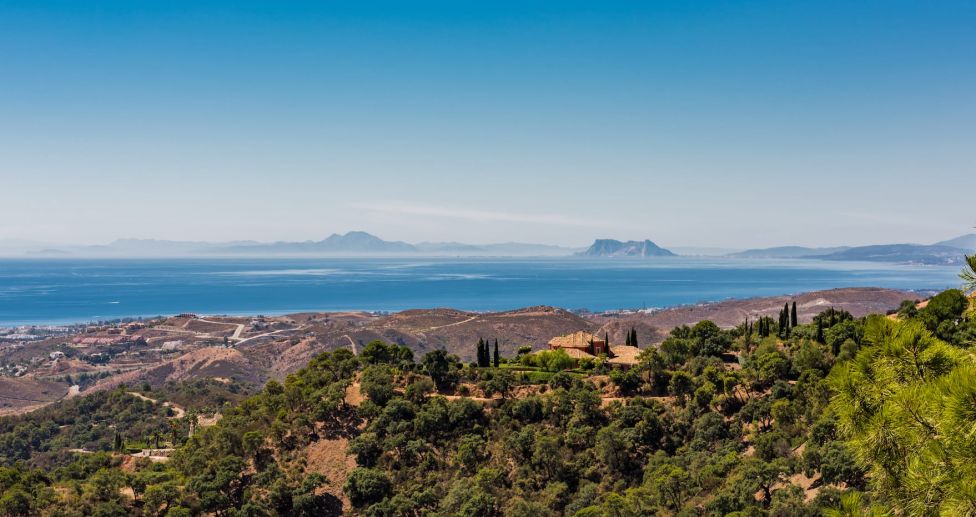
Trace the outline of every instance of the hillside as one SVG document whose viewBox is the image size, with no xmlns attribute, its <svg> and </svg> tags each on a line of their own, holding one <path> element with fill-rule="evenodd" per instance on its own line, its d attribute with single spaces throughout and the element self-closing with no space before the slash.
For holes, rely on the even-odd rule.
<svg viewBox="0 0 976 517">
<path fill-rule="evenodd" d="M 498 340 L 501 355 L 514 356 L 520 347 L 542 350 L 552 338 L 581 330 L 609 336 L 613 344 L 624 343 L 626 334 L 635 329 L 642 348 L 663 342 L 671 328 L 707 319 L 729 329 L 748 319 L 754 321 L 763 316 L 775 316 L 785 303 L 797 302 L 800 322 L 805 322 L 830 306 L 858 316 L 895 310 L 903 300 L 922 298 L 922 294 L 875 288 L 850 288 L 781 296 L 692 305 L 647 312 L 576 314 L 562 309 L 540 306 L 509 311 L 477 313 L 444 308 L 411 310 L 385 315 L 357 312 L 333 313 L 300 313 L 271 318 L 210 317 L 200 318 L 176 317 L 155 321 L 126 337 L 98 333 L 66 338 L 53 338 L 0 349 L 0 361 L 27 369 L 22 377 L 3 381 L 11 385 L 9 398 L 0 398 L 0 412 L 17 413 L 41 406 L 64 397 L 73 383 L 81 393 L 110 389 L 121 384 L 161 387 L 169 383 L 215 378 L 238 383 L 245 387 L 260 387 L 270 379 L 282 379 L 306 365 L 317 354 L 345 348 L 358 353 L 370 342 L 379 340 L 409 347 L 416 358 L 435 350 L 444 350 L 466 362 L 475 360 L 478 339 Z M 75 340 L 125 341 L 118 344 L 89 346 L 71 343 Z M 64 352 L 65 357 L 51 360 L 49 356 Z"/>
<path fill-rule="evenodd" d="M 925 297 L 921 293 L 877 288 L 845 288 L 788 295 L 738 300 L 729 300 L 720 302 L 667 308 L 649 313 L 640 313 L 609 317 L 594 317 L 595 321 L 602 322 L 622 319 L 635 324 L 640 323 L 656 329 L 669 329 L 682 325 L 691 325 L 703 320 L 709 320 L 724 328 L 730 328 L 739 325 L 748 318 L 754 321 L 763 316 L 776 316 L 786 303 L 796 302 L 800 322 L 809 322 L 817 314 L 831 307 L 849 312 L 857 317 L 887 312 L 896 309 L 903 300 L 914 300 Z M 662 335 L 652 342 L 664 340 Z"/>
<path fill-rule="evenodd" d="M 231 515 L 241 511 L 254 515 L 536 515 L 541 516 L 744 515 L 865 515 L 893 509 L 899 514 L 950 514 L 965 502 L 964 487 L 973 482 L 971 446 L 955 438 L 971 425 L 974 395 L 972 352 L 964 346 L 976 336 L 976 324 L 962 317 L 969 303 L 960 291 L 947 291 L 920 305 L 906 304 L 898 315 L 861 318 L 827 307 L 809 323 L 781 321 L 724 330 L 709 321 L 674 329 L 661 346 L 644 351 L 630 370 L 612 369 L 601 360 L 578 364 L 547 360 L 560 354 L 551 352 L 503 357 L 497 367 L 472 367 L 438 350 L 417 358 L 396 344 L 372 343 L 357 355 L 346 349 L 320 354 L 280 383 L 271 381 L 253 396 L 227 406 L 204 426 L 151 397 L 177 395 L 177 384 L 147 395 L 117 389 L 58 404 L 24 417 L 0 419 L 0 452 L 7 467 L 0 471 L 5 495 L 0 501 L 2 514 Z M 457 310 L 409 311 L 381 319 L 387 324 L 428 328 L 463 324 L 472 317 Z M 553 309 L 541 307 L 491 315 L 491 319 L 553 317 Z M 880 447 L 872 437 L 896 429 Z"/>
</svg>

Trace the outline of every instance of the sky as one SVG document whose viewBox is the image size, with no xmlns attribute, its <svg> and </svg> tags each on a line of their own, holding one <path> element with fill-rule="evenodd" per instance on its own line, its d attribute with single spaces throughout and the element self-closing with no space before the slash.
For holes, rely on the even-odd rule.
<svg viewBox="0 0 976 517">
<path fill-rule="evenodd" d="M 756 247 L 791 244 L 825 245 L 936 241 L 971 232 L 976 223 L 976 1 L 603 1 L 283 2 L 8 0 L 0 3 L 0 238 L 62 243 L 99 243 L 121 238 L 200 240 L 318 240 L 334 232 L 364 230 L 390 240 L 489 242 L 517 241 L 582 246 L 596 238 L 651 239 L 664 246 Z"/>
</svg>

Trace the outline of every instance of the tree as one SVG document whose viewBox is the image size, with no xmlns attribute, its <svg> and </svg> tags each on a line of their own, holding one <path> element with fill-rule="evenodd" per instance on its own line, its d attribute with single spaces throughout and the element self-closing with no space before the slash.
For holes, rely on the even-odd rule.
<svg viewBox="0 0 976 517">
<path fill-rule="evenodd" d="M 645 484 L 650 487 L 658 502 L 673 512 L 680 510 L 684 502 L 687 491 L 692 484 L 691 478 L 684 468 L 668 463 L 659 466 L 653 471 L 648 473 L 645 477 Z"/>
<path fill-rule="evenodd" d="M 454 369 L 454 364 L 456 364 L 456 358 L 448 355 L 446 351 L 442 350 L 434 350 L 426 354 L 422 360 L 422 366 L 424 370 L 431 378 L 439 391 L 452 391 L 459 381 L 459 376 Z"/>
<path fill-rule="evenodd" d="M 571 368 L 575 365 L 575 361 L 562 349 L 557 349 L 550 351 L 545 351 L 540 353 L 543 364 L 542 366 L 549 372 L 559 372 Z"/>
<path fill-rule="evenodd" d="M 966 255 L 966 266 L 960 274 L 960 276 L 964 282 L 963 290 L 967 292 L 967 293 L 976 290 L 976 255 Z"/>
<path fill-rule="evenodd" d="M 356 468 L 349 475 L 343 487 L 344 491 L 353 505 L 359 509 L 380 501 L 390 493 L 392 486 L 385 474 L 375 469 L 367 468 Z"/>
<path fill-rule="evenodd" d="M 694 341 L 693 348 L 693 354 L 700 356 L 719 356 L 733 343 L 730 334 L 722 330 L 716 324 L 709 320 L 704 320 L 697 323 L 691 330 L 691 335 Z"/>
<path fill-rule="evenodd" d="M 918 319 L 923 322 L 927 329 L 932 332 L 936 332 L 942 323 L 948 321 L 954 324 L 960 320 L 965 312 L 968 305 L 968 300 L 962 291 L 957 289 L 949 289 L 938 294 L 930 299 L 927 305 L 918 312 Z"/>
<path fill-rule="evenodd" d="M 500 370 L 491 374 L 491 378 L 481 383 L 480 387 L 484 391 L 486 396 L 491 396 L 496 393 L 500 394 L 504 400 L 516 384 L 513 372 L 506 370 Z"/>
<path fill-rule="evenodd" d="M 404 359 L 403 354 L 400 349 L 405 348 L 409 351 L 409 348 L 401 347 L 395 344 L 388 344 L 380 340 L 373 340 L 364 347 L 360 356 L 366 363 L 373 364 L 378 364 L 383 363 L 390 364 L 394 364 Z M 409 361 L 412 361 L 412 351 L 409 357 Z"/>
<path fill-rule="evenodd" d="M 477 346 L 477 364 L 479 367 L 483 367 L 487 366 L 486 353 L 486 347 L 485 343 L 483 339 L 479 338 Z"/>
<path fill-rule="evenodd" d="M 867 319 L 864 336 L 865 345 L 852 361 L 839 364 L 827 379 L 835 394 L 830 405 L 837 418 L 837 428 L 854 457 L 867 467 L 869 480 L 876 497 L 887 501 L 898 513 L 918 515 L 925 514 L 968 514 L 974 503 L 972 487 L 976 485 L 976 472 L 971 468 L 976 462 L 976 436 L 972 431 L 976 413 L 976 369 L 969 354 L 934 337 L 919 321 L 900 322 L 873 315 Z"/>
<path fill-rule="evenodd" d="M 791 310 L 790 323 L 791 327 L 795 327 L 798 325 L 797 306 L 795 301 L 793 300 Z"/>
<path fill-rule="evenodd" d="M 968 294 L 970 299 L 969 308 L 966 315 L 971 319 L 976 319 L 976 294 L 973 293 L 976 291 L 976 255 L 966 255 L 966 268 L 959 274 L 964 282 L 963 290 Z"/>
<path fill-rule="evenodd" d="M 494 345 L 493 364 L 495 368 L 498 368 L 500 364 L 500 359 L 498 342 L 497 337 L 494 341 Z"/>
<path fill-rule="evenodd" d="M 694 384 L 692 376 L 688 373 L 684 371 L 676 371 L 673 374 L 669 383 L 668 391 L 679 400 L 683 406 L 685 399 L 694 391 Z"/>
<path fill-rule="evenodd" d="M 389 367 L 382 365 L 372 365 L 364 369 L 360 381 L 360 385 L 362 390 L 371 401 L 380 406 L 385 406 L 390 399 L 394 396 L 393 375 Z"/>
</svg>

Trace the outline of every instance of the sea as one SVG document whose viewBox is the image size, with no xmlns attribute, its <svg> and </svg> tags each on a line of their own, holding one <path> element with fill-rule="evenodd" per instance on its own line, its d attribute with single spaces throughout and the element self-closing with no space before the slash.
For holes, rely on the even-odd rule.
<svg viewBox="0 0 976 517">
<path fill-rule="evenodd" d="M 68 324 L 183 313 L 241 315 L 270 315 L 309 311 L 397 311 L 414 308 L 449 307 L 474 311 L 497 311 L 539 305 L 594 311 L 649 309 L 730 299 L 790 294 L 841 287 L 867 286 L 929 291 L 960 286 L 959 267 L 921 266 L 806 260 L 782 260 L 680 257 L 644 259 L 530 258 L 210 259 L 0 259 L 0 326 Z"/>
</svg>

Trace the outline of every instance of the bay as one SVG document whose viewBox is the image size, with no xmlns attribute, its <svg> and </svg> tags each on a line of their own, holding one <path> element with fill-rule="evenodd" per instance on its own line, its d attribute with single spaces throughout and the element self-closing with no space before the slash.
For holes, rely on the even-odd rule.
<svg viewBox="0 0 976 517">
<path fill-rule="evenodd" d="M 306 311 L 337 311 L 348 310 L 393 311 L 415 308 L 448 307 L 477 311 L 493 311 L 540 305 L 596 311 L 661 307 L 728 299 L 787 294 L 842 287 L 867 286 L 936 291 L 959 285 L 958 268 L 801 260 L 771 260 L 679 257 L 647 259 L 595 259 L 573 258 L 505 259 L 332 258 L 326 259 L 0 259 L 0 326 L 71 323 L 191 312 L 203 314 L 277 314 Z"/>
</svg>

